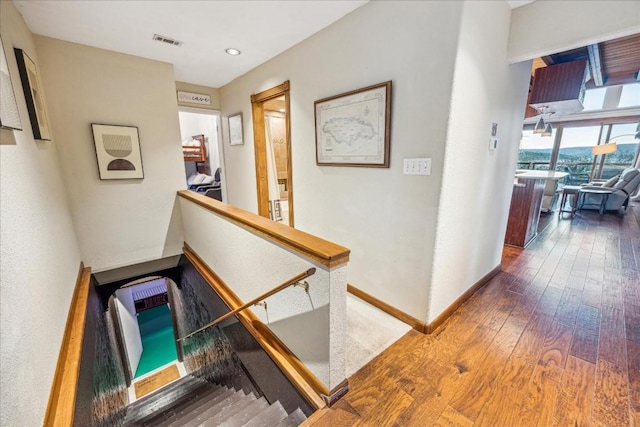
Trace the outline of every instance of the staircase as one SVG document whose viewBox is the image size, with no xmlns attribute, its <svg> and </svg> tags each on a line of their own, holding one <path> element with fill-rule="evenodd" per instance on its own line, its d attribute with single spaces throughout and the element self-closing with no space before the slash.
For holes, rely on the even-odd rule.
<svg viewBox="0 0 640 427">
<path fill-rule="evenodd" d="M 258 398 L 252 393 L 246 395 L 242 390 L 238 391 L 222 386 L 216 385 L 190 375 L 188 375 L 136 401 L 128 407 L 123 426 L 175 426 L 194 427 L 198 426 L 253 427 L 292 427 L 300 424 L 307 418 L 299 408 L 289 415 L 278 401 L 271 405 L 262 397 Z"/>
</svg>

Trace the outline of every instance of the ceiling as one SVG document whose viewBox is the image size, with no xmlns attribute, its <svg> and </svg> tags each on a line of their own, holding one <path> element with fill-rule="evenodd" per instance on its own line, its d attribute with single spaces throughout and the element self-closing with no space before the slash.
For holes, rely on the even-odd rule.
<svg viewBox="0 0 640 427">
<path fill-rule="evenodd" d="M 610 86 L 638 82 L 638 74 L 640 70 L 640 34 L 637 34 L 603 42 L 592 45 L 553 54 L 540 58 L 535 59 L 533 63 L 533 69 L 546 66 L 584 59 L 589 60 L 591 76 L 587 83 L 587 88 Z"/>
<path fill-rule="evenodd" d="M 290 0 L 198 1 L 80 0 L 13 0 L 32 33 L 146 58 L 172 63 L 176 80 L 213 87 L 220 87 L 279 54 L 324 28 L 366 3 L 369 0 L 314 0 L 296 1 Z M 180 47 L 152 40 L 154 34 L 184 42 Z M 534 0 L 508 0 L 509 7 L 517 8 Z M 224 50 L 231 47 L 242 50 L 241 56 L 229 56 Z"/>
<path fill-rule="evenodd" d="M 329 25 L 367 2 L 369 0 L 243 1 L 108 1 L 46 0 L 35 1 L 13 0 L 32 33 L 174 64 L 175 80 L 213 87 L 220 87 L 279 54 Z M 154 33 L 184 42 L 180 47 L 152 40 Z M 243 53 L 237 57 L 225 54 L 225 48 L 238 48 Z"/>
</svg>

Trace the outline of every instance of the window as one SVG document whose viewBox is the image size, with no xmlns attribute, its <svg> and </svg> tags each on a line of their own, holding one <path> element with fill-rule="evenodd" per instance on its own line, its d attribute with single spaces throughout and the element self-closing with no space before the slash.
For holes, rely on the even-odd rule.
<svg viewBox="0 0 640 427">
<path fill-rule="evenodd" d="M 598 144 L 601 126 L 587 126 L 585 127 L 568 127 L 563 129 L 563 131 L 558 152 L 558 159 L 556 165 L 556 170 L 569 173 L 566 183 L 572 185 L 576 185 L 588 182 L 593 164 L 593 156 L 591 148 Z"/>
<path fill-rule="evenodd" d="M 623 86 L 618 107 L 620 108 L 631 107 L 635 107 L 640 106 L 640 83 L 634 83 L 632 84 L 628 84 Z"/>
<path fill-rule="evenodd" d="M 607 179 L 620 174 L 626 168 L 631 166 L 638 150 L 638 141 L 634 138 L 637 123 L 629 123 L 627 124 L 617 124 L 611 125 L 611 131 L 609 139 L 610 142 L 616 142 L 617 146 L 617 151 L 606 155 L 602 169 L 595 176 L 602 179 Z M 599 163 L 596 167 L 600 168 Z"/>
<path fill-rule="evenodd" d="M 584 110 L 582 111 L 602 110 L 605 96 L 606 92 L 606 87 L 601 88 L 586 90 L 583 102 Z"/>
<path fill-rule="evenodd" d="M 549 168 L 556 132 L 554 127 L 551 137 L 543 137 L 538 134 L 534 134 L 532 130 L 524 130 L 520 145 L 517 169 L 524 169 L 549 170 Z"/>
</svg>

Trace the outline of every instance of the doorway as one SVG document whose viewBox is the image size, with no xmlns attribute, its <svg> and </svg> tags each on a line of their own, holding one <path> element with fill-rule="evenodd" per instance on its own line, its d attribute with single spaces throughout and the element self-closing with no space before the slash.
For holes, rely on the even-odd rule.
<svg viewBox="0 0 640 427">
<path fill-rule="evenodd" d="M 289 80 L 280 85 L 251 96 L 253 123 L 258 205 L 258 214 L 289 226 L 294 227 L 292 170 L 290 132 L 290 119 Z"/>
<path fill-rule="evenodd" d="M 219 200 L 226 200 L 226 189 L 224 175 L 224 161 L 221 140 L 220 114 L 218 111 L 186 107 L 179 107 L 179 120 L 185 171 L 185 178 L 189 187 L 205 189 L 205 186 L 195 186 L 191 180 L 199 174 L 207 175 L 214 182 L 204 181 L 198 183 L 206 182 L 209 187 L 218 186 Z M 204 146 L 204 153 L 199 149 Z M 199 153 L 205 154 L 202 157 Z"/>
</svg>

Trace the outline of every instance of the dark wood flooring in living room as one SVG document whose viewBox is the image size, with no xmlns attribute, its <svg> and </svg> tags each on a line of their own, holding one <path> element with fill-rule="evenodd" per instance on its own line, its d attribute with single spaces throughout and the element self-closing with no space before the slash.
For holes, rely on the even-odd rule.
<svg viewBox="0 0 640 427">
<path fill-rule="evenodd" d="M 573 220 L 552 216 L 537 239 L 526 250 L 504 249 L 501 272 L 473 296 L 430 336 L 411 331 L 350 378 L 351 391 L 333 407 L 316 412 L 304 425 L 323 426 L 553 426 L 640 426 L 640 204 L 635 202 L 624 214 L 608 213 L 601 217 L 597 211 L 579 211 Z"/>
</svg>

